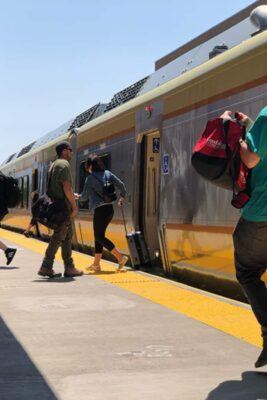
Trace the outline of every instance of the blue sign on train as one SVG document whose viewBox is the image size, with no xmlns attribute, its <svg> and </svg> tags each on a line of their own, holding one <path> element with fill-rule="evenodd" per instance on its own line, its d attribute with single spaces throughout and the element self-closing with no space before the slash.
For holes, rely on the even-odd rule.
<svg viewBox="0 0 267 400">
<path fill-rule="evenodd" d="M 164 154 L 163 156 L 163 160 L 162 171 L 164 175 L 169 174 L 169 156 L 168 154 Z"/>
</svg>

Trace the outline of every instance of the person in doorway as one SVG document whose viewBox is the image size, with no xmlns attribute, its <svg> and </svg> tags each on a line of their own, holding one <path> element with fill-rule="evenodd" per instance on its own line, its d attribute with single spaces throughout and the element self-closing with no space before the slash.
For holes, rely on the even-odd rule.
<svg viewBox="0 0 267 400">
<path fill-rule="evenodd" d="M 108 170 L 106 170 L 103 161 L 95 154 L 89 156 L 86 162 L 85 167 L 89 174 L 85 181 L 83 190 L 81 194 L 75 196 L 81 201 L 85 201 L 89 200 L 89 211 L 94 210 L 93 222 L 93 226 L 95 242 L 95 254 L 93 264 L 86 269 L 96 272 L 101 270 L 100 262 L 102 257 L 103 247 L 104 247 L 115 256 L 118 262 L 117 271 L 123 271 L 128 258 L 127 256 L 124 256 L 118 251 L 113 242 L 108 239 L 105 234 L 106 230 L 114 215 L 114 211 L 112 201 L 108 201 L 105 197 L 104 190 L 104 184 L 106 183 L 113 184 L 116 189 L 121 193 L 118 202 L 119 206 L 123 206 L 125 201 L 126 191 L 124 183 L 115 175 Z"/>
<path fill-rule="evenodd" d="M 58 276 L 62 274 L 56 274 L 53 269 L 53 264 L 56 252 L 60 246 L 65 269 L 64 277 L 75 277 L 83 275 L 83 272 L 78 270 L 75 268 L 72 256 L 72 242 L 73 232 L 71 220 L 73 218 L 77 215 L 77 208 L 72 185 L 72 181 L 69 163 L 72 157 L 72 149 L 70 143 L 66 141 L 59 143 L 56 147 L 56 151 L 58 158 L 51 166 L 49 170 L 48 185 L 49 186 L 47 192 L 52 199 L 64 200 L 67 211 L 67 216 L 65 220 L 58 228 L 54 230 L 53 234 L 50 239 L 41 267 L 38 272 L 38 275 L 51 278 Z"/>
<path fill-rule="evenodd" d="M 266 249 L 267 235 L 267 105 L 260 112 L 252 125 L 246 134 L 245 140 L 240 139 L 240 155 L 242 160 L 251 171 L 251 198 L 241 210 L 241 216 L 233 233 L 235 265 L 237 278 L 243 289 L 248 299 L 254 313 L 261 327 L 261 331 L 263 340 L 263 348 L 255 364 L 256 368 L 267 365 L 267 289 L 265 283 L 261 278 L 266 270 L 267 264 L 267 253 Z M 247 124 L 251 120 L 246 115 L 239 113 L 241 117 L 241 123 Z"/>
</svg>

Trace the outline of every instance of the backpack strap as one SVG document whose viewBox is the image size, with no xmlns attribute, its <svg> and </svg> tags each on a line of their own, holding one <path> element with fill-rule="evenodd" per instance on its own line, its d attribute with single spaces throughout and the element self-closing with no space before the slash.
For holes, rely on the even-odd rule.
<svg viewBox="0 0 267 400">
<path fill-rule="evenodd" d="M 108 171 L 106 170 L 105 169 L 103 177 L 106 182 L 109 183 L 109 180 L 106 173 Z M 98 178 L 97 176 L 92 173 L 91 175 L 95 177 L 94 178 L 98 180 L 98 181 L 102 183 L 103 186 L 104 184 L 103 180 Z"/>
<path fill-rule="evenodd" d="M 51 182 L 52 171 L 53 167 L 52 168 L 48 173 L 48 179 L 47 183 L 46 192 L 48 192 Z"/>
<path fill-rule="evenodd" d="M 224 119 L 222 122 L 223 129 L 224 133 L 226 148 L 226 152 L 227 158 L 230 158 L 232 154 L 231 150 L 228 144 L 228 133 L 229 129 L 230 121 L 229 119 Z"/>
<path fill-rule="evenodd" d="M 231 204 L 233 205 L 235 199 L 239 192 L 238 187 L 236 181 L 236 169 L 233 161 L 236 155 L 240 150 L 239 146 L 237 145 L 234 152 L 233 153 L 228 145 L 228 132 L 230 123 L 229 121 L 231 120 L 226 120 L 224 121 L 223 122 L 223 126 L 225 137 L 226 147 L 227 157 L 229 156 L 230 161 L 229 168 L 229 172 L 232 182 L 232 190 L 233 194 Z M 241 192 L 245 192 L 248 196 L 250 194 L 250 190 L 251 172 L 252 171 L 248 170 L 248 174 L 246 178 L 246 189 Z M 246 133 L 246 127 L 242 125 L 243 134 L 242 132 L 242 137 L 244 140 Z M 242 162 L 241 157 L 240 160 Z"/>
<path fill-rule="evenodd" d="M 46 194 L 50 197 L 52 197 L 48 194 L 50 186 L 52 177 L 52 175 L 54 168 L 55 161 L 54 161 L 50 168 L 51 168 L 49 172 L 48 173 L 48 179 L 47 183 Z"/>
<path fill-rule="evenodd" d="M 92 176 L 104 186 L 103 181 L 97 177 L 97 176 L 92 173 L 91 176 Z M 104 201 L 104 197 L 101 195 L 100 194 L 98 191 L 96 191 L 94 187 L 92 188 L 95 193 Z"/>
</svg>

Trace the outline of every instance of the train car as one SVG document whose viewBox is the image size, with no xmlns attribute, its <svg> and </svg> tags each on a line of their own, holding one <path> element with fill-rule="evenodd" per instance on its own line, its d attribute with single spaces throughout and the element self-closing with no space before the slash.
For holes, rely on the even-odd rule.
<svg viewBox="0 0 267 400">
<path fill-rule="evenodd" d="M 74 151 L 74 156 L 71 165 L 76 192 L 81 192 L 85 178 L 84 163 L 89 153 L 97 153 L 111 170 L 123 180 L 127 188 L 127 201 L 125 209 L 128 230 L 142 230 L 151 258 L 151 265 L 161 265 L 165 274 L 207 288 L 211 283 L 215 291 L 238 298 L 242 296 L 235 283 L 232 240 L 231 235 L 240 213 L 230 205 L 231 193 L 201 179 L 194 171 L 190 162 L 192 150 L 207 120 L 218 116 L 225 110 L 241 111 L 255 118 L 259 110 L 267 104 L 267 31 L 263 29 L 257 33 L 204 62 L 200 61 L 175 77 L 150 88 L 154 75 L 137 83 L 138 96 L 113 108 L 114 98 L 108 106 L 97 105 L 89 112 L 98 116 L 85 123 L 72 122 L 67 131 L 62 129 L 42 142 L 36 142 L 22 155 L 14 157 L 1 166 L 1 170 L 18 178 L 23 192 L 21 207 L 10 211 L 2 225 L 8 228 L 25 229 L 30 217 L 31 193 L 37 190 L 40 194 L 45 191 L 48 169 L 55 156 L 55 144 L 66 139 L 71 141 Z M 93 251 L 92 215 L 88 214 L 87 205 L 83 204 L 74 223 L 75 227 L 74 246 Z M 128 253 L 120 210 L 118 206 L 108 232 L 110 238 L 123 253 Z M 165 68 L 169 68 L 170 60 L 164 67 L 164 60 L 160 60 L 156 80 Z M 40 234 L 47 236 L 51 233 L 43 227 Z M 209 39 L 218 40 L 216 29 Z M 193 41 L 191 47 L 187 46 L 187 53 L 195 50 Z M 233 21 L 232 28 L 236 27 L 237 22 Z M 203 43 L 207 43 L 207 38 L 203 38 Z M 249 16 L 247 8 L 245 17 Z"/>
</svg>

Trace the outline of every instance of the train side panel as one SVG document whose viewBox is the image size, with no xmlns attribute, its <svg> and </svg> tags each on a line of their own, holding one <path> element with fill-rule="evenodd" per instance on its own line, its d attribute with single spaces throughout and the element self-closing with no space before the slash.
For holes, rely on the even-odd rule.
<svg viewBox="0 0 267 400">
<path fill-rule="evenodd" d="M 161 157 L 162 163 L 160 208 L 159 225 L 164 232 L 168 251 L 168 260 L 172 274 L 181 274 L 183 270 L 190 269 L 210 273 L 230 279 L 235 279 L 233 256 L 232 232 L 239 216 L 239 211 L 233 208 L 230 203 L 232 194 L 228 191 L 219 188 L 198 176 L 191 166 L 190 159 L 193 147 L 205 126 L 207 120 L 219 116 L 225 109 L 240 110 L 254 118 L 262 107 L 267 104 L 267 85 L 265 84 L 201 107 L 175 117 L 166 119 L 163 123 L 161 145 Z M 164 164 L 163 160 L 167 154 L 169 159 L 169 173 L 164 173 Z"/>
</svg>

